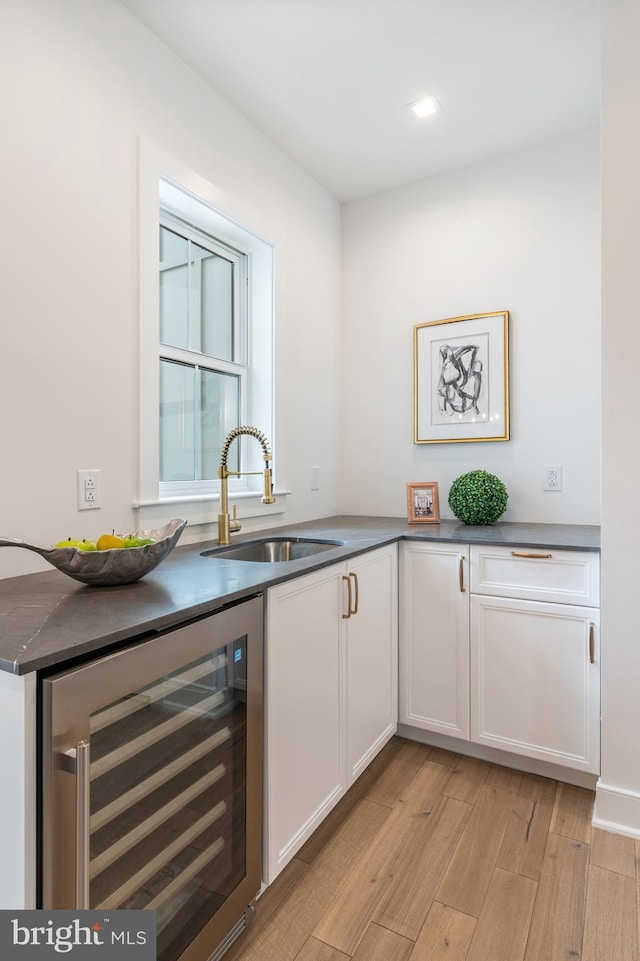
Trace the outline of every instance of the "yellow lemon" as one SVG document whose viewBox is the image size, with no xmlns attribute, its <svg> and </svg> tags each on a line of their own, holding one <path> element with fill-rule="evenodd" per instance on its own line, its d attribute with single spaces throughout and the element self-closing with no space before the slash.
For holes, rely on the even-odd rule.
<svg viewBox="0 0 640 961">
<path fill-rule="evenodd" d="M 123 548 L 124 546 L 124 539 L 113 534 L 103 534 L 97 539 L 96 546 L 98 551 Z"/>
</svg>

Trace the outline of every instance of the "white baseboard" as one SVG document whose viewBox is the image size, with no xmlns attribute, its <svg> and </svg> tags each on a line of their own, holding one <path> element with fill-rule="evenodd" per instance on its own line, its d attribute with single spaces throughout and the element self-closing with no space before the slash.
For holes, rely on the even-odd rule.
<svg viewBox="0 0 640 961">
<path fill-rule="evenodd" d="M 614 833 L 634 838 L 640 839 L 640 794 L 606 784 L 599 780 L 596 787 L 596 798 L 592 822 L 594 826 Z"/>
<path fill-rule="evenodd" d="M 399 724 L 397 732 L 398 736 L 487 761 L 518 770 L 554 779 L 591 790 L 595 790 L 598 776 L 536 759 L 497 749 L 403 724 Z"/>
</svg>

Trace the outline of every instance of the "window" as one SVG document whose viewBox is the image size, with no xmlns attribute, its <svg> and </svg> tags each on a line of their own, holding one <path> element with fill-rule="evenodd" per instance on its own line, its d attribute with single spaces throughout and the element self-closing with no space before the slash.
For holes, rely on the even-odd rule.
<svg viewBox="0 0 640 961">
<path fill-rule="evenodd" d="M 248 256 L 187 225 L 166 211 L 161 211 L 159 247 L 160 437 L 160 493 L 171 494 L 191 483 L 194 492 L 217 478 L 222 446 L 228 431 L 245 421 L 247 389 L 250 374 L 247 363 L 247 302 Z M 236 459 L 229 464 L 231 470 L 239 470 L 238 449 L 235 444 L 229 455 Z"/>
<path fill-rule="evenodd" d="M 186 517 L 190 525 L 215 523 L 217 509 L 211 502 L 219 497 L 218 473 L 222 444 L 229 430 L 241 424 L 253 425 L 270 439 L 275 464 L 273 410 L 274 247 L 240 222 L 257 214 L 243 199 L 228 195 L 152 143 L 139 138 L 140 287 L 139 374 L 140 441 L 139 494 L 134 506 L 140 511 L 138 527 L 158 526 L 168 515 Z M 260 472 L 230 478 L 229 485 L 241 518 L 281 513 L 284 504 L 262 505 L 262 459 L 260 446 L 241 437 L 230 448 L 228 464 L 231 470 Z"/>
</svg>

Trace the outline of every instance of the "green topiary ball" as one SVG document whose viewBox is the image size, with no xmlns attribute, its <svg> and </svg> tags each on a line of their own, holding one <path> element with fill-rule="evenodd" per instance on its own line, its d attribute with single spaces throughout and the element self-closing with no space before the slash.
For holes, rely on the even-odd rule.
<svg viewBox="0 0 640 961">
<path fill-rule="evenodd" d="M 498 477 L 483 470 L 475 470 L 460 476 L 453 482 L 449 492 L 448 504 L 456 518 L 466 525 L 486 525 L 494 522 L 506 511 L 508 495 L 505 485 Z"/>
</svg>

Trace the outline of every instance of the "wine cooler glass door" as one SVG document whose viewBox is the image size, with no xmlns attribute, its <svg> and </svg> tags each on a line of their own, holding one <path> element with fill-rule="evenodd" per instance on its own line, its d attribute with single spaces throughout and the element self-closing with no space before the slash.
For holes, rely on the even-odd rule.
<svg viewBox="0 0 640 961">
<path fill-rule="evenodd" d="M 260 800 L 261 614 L 240 626 L 237 613 L 259 602 L 251 601 L 46 682 L 52 721 L 52 749 L 48 771 L 54 820 L 45 836 L 43 887 L 45 906 L 100 909 L 146 909 L 156 911 L 159 961 L 175 961 L 179 958 L 207 958 L 256 893 L 260 883 Z M 65 870 L 60 874 L 50 856 L 65 858 Z M 65 837 L 73 858 L 60 851 Z M 68 710 L 78 699 L 83 703 L 80 712 Z"/>
</svg>

